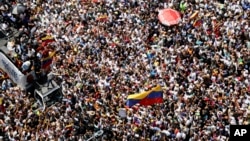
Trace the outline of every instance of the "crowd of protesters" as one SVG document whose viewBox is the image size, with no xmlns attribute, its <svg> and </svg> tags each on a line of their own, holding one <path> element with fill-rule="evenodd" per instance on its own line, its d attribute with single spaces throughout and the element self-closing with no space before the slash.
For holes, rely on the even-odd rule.
<svg viewBox="0 0 250 141">
<path fill-rule="evenodd" d="M 250 121 L 250 77 L 249 73 L 250 61 L 250 0 L 226 0 L 222 1 L 210 0 L 112 0 L 100 0 L 100 2 L 73 0 L 51 0 L 47 1 L 21 1 L 27 8 L 26 12 L 18 22 L 17 28 L 25 30 L 30 41 L 34 42 L 35 46 L 27 41 L 28 46 L 22 46 L 28 50 L 30 45 L 37 56 L 37 48 L 42 47 L 39 37 L 46 35 L 53 37 L 56 41 L 45 45 L 45 48 L 52 48 L 57 51 L 50 70 L 62 79 L 63 102 L 47 108 L 43 111 L 34 110 L 34 98 L 28 98 L 27 93 L 16 87 L 12 87 L 1 91 L 0 100 L 0 136 L 6 140 L 15 141 L 20 140 L 86 140 L 100 130 L 105 132 L 95 140 L 119 140 L 123 141 L 144 140 L 160 141 L 169 140 L 186 140 L 190 141 L 203 140 L 227 140 L 229 136 L 229 125 L 248 125 Z M 136 105 L 130 108 L 126 107 L 126 99 L 128 95 L 148 90 L 158 84 L 162 85 L 164 92 L 164 103 L 147 106 Z M 182 20 L 178 25 L 170 26 L 164 26 L 157 19 L 159 9 L 172 8 L 181 12 Z M 122 109 L 126 111 L 126 117 L 122 117 L 118 112 Z M 1 9 L 2 14 L 9 14 L 6 9 Z M 180 5 L 185 5 L 184 9 L 180 9 Z M 191 17 L 197 11 L 197 17 Z"/>
</svg>

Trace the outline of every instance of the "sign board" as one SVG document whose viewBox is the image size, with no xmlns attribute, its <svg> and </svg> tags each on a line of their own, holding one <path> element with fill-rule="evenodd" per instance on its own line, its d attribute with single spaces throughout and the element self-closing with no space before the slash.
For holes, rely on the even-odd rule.
<svg viewBox="0 0 250 141">
<path fill-rule="evenodd" d="M 22 89 L 25 89 L 26 84 L 27 84 L 25 75 L 8 59 L 10 58 L 7 58 L 1 51 L 0 54 L 0 67 L 3 71 L 7 73 L 10 79 L 15 83 Z"/>
<path fill-rule="evenodd" d="M 119 111 L 119 116 L 122 118 L 126 118 L 127 117 L 126 113 L 126 109 L 122 108 L 120 108 Z"/>
</svg>

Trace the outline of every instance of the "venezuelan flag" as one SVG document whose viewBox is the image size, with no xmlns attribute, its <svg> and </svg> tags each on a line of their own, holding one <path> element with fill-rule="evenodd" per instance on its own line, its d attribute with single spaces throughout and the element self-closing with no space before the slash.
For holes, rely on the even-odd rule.
<svg viewBox="0 0 250 141">
<path fill-rule="evenodd" d="M 49 65 L 50 67 L 51 62 L 52 64 L 53 58 L 53 57 L 56 53 L 56 51 L 55 51 L 51 53 L 50 53 L 48 57 L 42 59 L 41 64 L 41 68 L 44 69 L 46 69 Z"/>
<path fill-rule="evenodd" d="M 41 38 L 42 41 L 48 41 L 53 40 L 54 42 L 54 38 L 52 36 L 48 35 L 46 36 Z"/>
<path fill-rule="evenodd" d="M 56 41 L 55 40 L 52 36 L 48 35 L 46 36 L 42 38 L 41 37 L 42 43 L 42 45 L 45 46 L 52 42 Z"/>
<path fill-rule="evenodd" d="M 161 86 L 157 86 L 155 87 L 151 90 L 142 92 L 143 93 L 133 94 L 128 96 L 126 105 L 129 107 L 131 107 L 136 104 L 139 103 L 141 105 L 148 106 L 146 105 L 151 105 L 157 103 L 163 103 L 163 92 Z"/>
</svg>

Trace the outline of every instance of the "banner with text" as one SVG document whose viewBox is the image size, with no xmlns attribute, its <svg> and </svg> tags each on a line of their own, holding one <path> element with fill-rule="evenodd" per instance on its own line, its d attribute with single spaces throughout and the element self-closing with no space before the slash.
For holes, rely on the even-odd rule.
<svg viewBox="0 0 250 141">
<path fill-rule="evenodd" d="M 7 58 L 1 51 L 0 54 L 0 68 L 5 72 L 6 72 L 11 80 L 18 85 L 21 89 L 25 89 L 26 84 L 27 84 L 25 75 Z"/>
</svg>

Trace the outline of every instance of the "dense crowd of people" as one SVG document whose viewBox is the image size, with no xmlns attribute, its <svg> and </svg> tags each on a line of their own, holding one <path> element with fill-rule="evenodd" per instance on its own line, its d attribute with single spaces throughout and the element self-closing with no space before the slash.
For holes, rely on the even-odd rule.
<svg viewBox="0 0 250 141">
<path fill-rule="evenodd" d="M 28 94 L 16 87 L 10 87 L 1 91 L 0 100 L 0 136 L 9 141 L 26 140 L 87 140 L 100 130 L 105 132 L 95 140 L 119 140 L 123 141 L 144 140 L 160 141 L 169 140 L 186 140 L 190 141 L 203 140 L 227 140 L 229 136 L 229 125 L 248 125 L 250 121 L 250 77 L 249 73 L 250 61 L 250 0 L 226 0 L 222 1 L 210 0 L 103 0 L 96 1 L 81 0 L 55 0 L 43 1 L 21 1 L 27 8 L 25 12 L 16 17 L 18 22 L 17 28 L 25 31 L 28 41 L 19 43 L 26 52 L 19 56 L 27 54 L 40 57 L 39 52 L 41 48 L 48 48 L 56 51 L 50 70 L 62 79 L 63 102 L 47 107 L 45 111 L 34 110 L 34 98 L 28 98 Z M 147 106 L 138 105 L 131 107 L 126 107 L 126 99 L 128 95 L 148 90 L 158 84 L 164 89 L 164 103 Z M 159 9 L 172 8 L 181 12 L 182 20 L 178 25 L 165 26 L 160 23 L 157 17 Z M 41 37 L 52 36 L 55 41 L 47 44 L 42 44 Z M 1 8 L 2 15 L 10 16 L 11 11 L 6 8 Z M 125 117 L 120 114 L 122 110 L 126 112 Z M 17 4 L 13 0 L 12 5 Z"/>
</svg>

